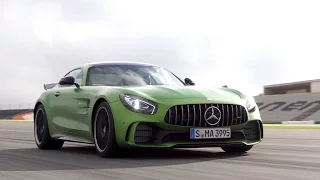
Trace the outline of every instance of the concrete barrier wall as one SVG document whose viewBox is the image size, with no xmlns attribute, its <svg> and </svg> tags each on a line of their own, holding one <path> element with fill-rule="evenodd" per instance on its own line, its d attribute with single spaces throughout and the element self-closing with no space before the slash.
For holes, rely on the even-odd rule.
<svg viewBox="0 0 320 180">
<path fill-rule="evenodd" d="M 281 121 L 301 121 L 316 120 L 320 120 L 320 93 L 302 93 L 300 94 L 294 94 L 274 95 L 270 95 L 256 96 L 255 99 L 259 107 L 263 121 L 268 121 L 272 122 Z"/>
</svg>

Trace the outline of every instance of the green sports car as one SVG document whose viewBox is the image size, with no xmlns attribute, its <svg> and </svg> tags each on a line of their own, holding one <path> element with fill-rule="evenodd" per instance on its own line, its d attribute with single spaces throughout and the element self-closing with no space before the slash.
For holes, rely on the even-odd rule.
<svg viewBox="0 0 320 180">
<path fill-rule="evenodd" d="M 232 152 L 239 153 L 248 151 L 256 144 L 263 140 L 263 128 L 259 110 L 253 98 L 233 89 L 225 87 L 217 88 L 199 88 L 187 77 L 184 82 L 167 69 L 154 65 L 141 63 L 123 62 L 103 62 L 82 65 L 70 71 L 57 84 L 44 84 L 45 90 L 37 101 L 34 108 L 34 133 L 36 145 L 41 149 L 60 149 L 66 141 L 88 143 L 94 144 L 98 154 L 102 157 L 115 157 L 120 149 L 133 148 L 183 148 L 206 147 L 220 147 L 226 152 Z"/>
</svg>

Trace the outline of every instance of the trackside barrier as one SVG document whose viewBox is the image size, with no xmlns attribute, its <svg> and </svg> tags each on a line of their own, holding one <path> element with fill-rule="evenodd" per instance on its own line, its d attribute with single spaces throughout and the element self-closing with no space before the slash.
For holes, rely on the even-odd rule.
<svg viewBox="0 0 320 180">
<path fill-rule="evenodd" d="M 266 95 L 258 96 L 254 97 L 256 101 L 260 111 L 263 121 L 267 123 L 270 122 L 280 122 L 285 121 L 292 122 L 299 121 L 307 121 L 320 120 L 320 93 L 303 93 L 299 94 L 295 94 L 273 95 Z"/>
<path fill-rule="evenodd" d="M 11 120 L 9 119 L 16 120 L 33 120 L 33 109 L 16 109 L 14 110 L 0 110 L 0 120 L 2 119 Z"/>
</svg>

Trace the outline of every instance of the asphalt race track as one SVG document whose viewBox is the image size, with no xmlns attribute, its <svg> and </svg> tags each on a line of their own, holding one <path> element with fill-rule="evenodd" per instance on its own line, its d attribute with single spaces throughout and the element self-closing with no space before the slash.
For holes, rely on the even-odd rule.
<svg viewBox="0 0 320 180">
<path fill-rule="evenodd" d="M 160 151 L 133 151 L 128 152 L 118 159 L 105 159 L 101 158 L 96 154 L 93 146 L 88 145 L 67 143 L 61 150 L 53 151 L 42 151 L 37 149 L 33 139 L 33 123 L 19 122 L 0 122 L 0 179 L 30 179 L 34 180 L 41 179 L 48 179 L 59 180 L 63 179 L 74 180 L 120 179 L 133 180 L 155 179 L 180 180 L 192 179 L 193 180 L 218 180 L 222 179 L 227 180 L 258 180 L 262 179 L 267 180 L 310 180 L 320 179 L 320 130 L 299 130 L 265 129 L 265 139 L 261 144 L 254 147 L 249 153 L 242 155 L 234 156 L 226 154 L 219 148 L 162 150 Z"/>
</svg>

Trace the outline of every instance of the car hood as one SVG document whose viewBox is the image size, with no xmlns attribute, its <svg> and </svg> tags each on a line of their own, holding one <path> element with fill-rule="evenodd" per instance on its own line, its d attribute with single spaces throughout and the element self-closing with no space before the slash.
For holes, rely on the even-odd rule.
<svg viewBox="0 0 320 180">
<path fill-rule="evenodd" d="M 225 99 L 239 99 L 243 97 L 242 93 L 236 90 L 227 88 L 205 88 L 193 86 L 142 86 L 140 87 L 129 87 L 123 88 L 127 91 L 126 93 L 134 95 L 138 95 L 146 98 L 157 99 L 174 99 L 191 98 L 220 99 L 220 98 Z"/>
</svg>

